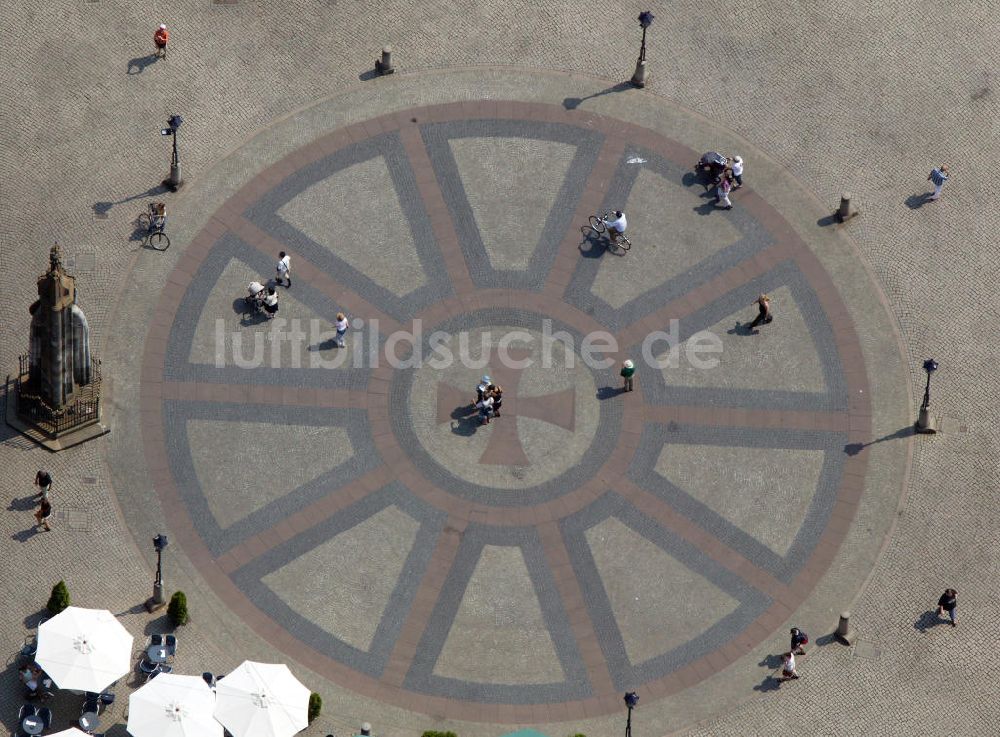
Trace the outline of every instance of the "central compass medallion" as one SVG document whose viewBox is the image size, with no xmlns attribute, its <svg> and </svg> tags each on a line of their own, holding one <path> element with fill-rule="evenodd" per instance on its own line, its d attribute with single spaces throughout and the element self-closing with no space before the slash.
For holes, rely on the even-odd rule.
<svg viewBox="0 0 1000 737">
<path fill-rule="evenodd" d="M 393 425 L 401 446 L 406 448 L 418 469 L 444 489 L 474 502 L 499 505 L 536 504 L 578 487 L 602 463 L 616 443 L 620 411 L 598 400 L 598 388 L 610 381 L 610 359 L 589 354 L 586 362 L 579 352 L 583 337 L 542 316 L 509 310 L 509 323 L 496 322 L 497 314 L 469 315 L 430 332 L 413 355 L 421 359 L 419 368 L 397 371 L 389 405 L 396 408 Z M 503 390 L 500 415 L 484 425 L 475 406 L 476 388 L 485 375 Z M 600 426 L 603 445 L 594 447 Z M 593 357 L 607 365 L 596 366 Z"/>
</svg>

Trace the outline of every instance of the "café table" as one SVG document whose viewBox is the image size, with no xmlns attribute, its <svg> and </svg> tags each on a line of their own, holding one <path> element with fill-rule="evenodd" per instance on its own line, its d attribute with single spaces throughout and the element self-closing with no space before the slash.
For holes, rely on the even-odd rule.
<svg viewBox="0 0 1000 737">
<path fill-rule="evenodd" d="M 44 723 L 41 718 L 35 715 L 29 715 L 24 718 L 21 725 L 24 732 L 30 735 L 40 735 L 44 728 Z"/>
</svg>

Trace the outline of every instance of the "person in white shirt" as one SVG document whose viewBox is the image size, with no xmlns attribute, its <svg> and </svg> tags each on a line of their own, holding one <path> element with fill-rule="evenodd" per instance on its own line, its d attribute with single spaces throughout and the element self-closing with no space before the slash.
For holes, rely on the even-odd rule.
<svg viewBox="0 0 1000 737">
<path fill-rule="evenodd" d="M 476 407 L 479 411 L 479 415 L 483 424 L 489 424 L 490 420 L 490 415 L 493 407 L 494 401 L 493 397 L 487 393 L 476 405 Z"/>
<path fill-rule="evenodd" d="M 616 239 L 616 234 L 624 234 L 627 227 L 627 220 L 625 214 L 621 211 L 615 211 L 613 214 L 614 218 L 610 220 L 604 220 L 607 226 L 609 235 L 613 240 Z"/>
<path fill-rule="evenodd" d="M 742 178 L 744 166 L 742 157 L 738 155 L 734 157 L 731 167 L 732 175 L 735 182 L 735 188 L 740 188 L 742 185 Z"/>
<path fill-rule="evenodd" d="M 348 320 L 343 312 L 337 312 L 335 325 L 337 333 L 336 336 L 336 345 L 341 348 L 345 346 L 344 336 L 349 326 Z"/>
<path fill-rule="evenodd" d="M 290 258 L 283 250 L 279 254 L 279 260 L 276 266 L 276 284 L 281 286 L 282 282 L 287 282 L 286 288 L 290 288 L 291 284 L 290 273 Z"/>
<path fill-rule="evenodd" d="M 795 657 L 793 652 L 790 651 L 783 654 L 782 659 L 782 676 L 780 680 L 784 681 L 788 680 L 797 679 L 800 677 L 795 670 Z"/>
<path fill-rule="evenodd" d="M 278 309 L 278 296 L 274 288 L 268 288 L 267 294 L 263 299 L 263 307 L 270 317 L 277 313 Z"/>
</svg>

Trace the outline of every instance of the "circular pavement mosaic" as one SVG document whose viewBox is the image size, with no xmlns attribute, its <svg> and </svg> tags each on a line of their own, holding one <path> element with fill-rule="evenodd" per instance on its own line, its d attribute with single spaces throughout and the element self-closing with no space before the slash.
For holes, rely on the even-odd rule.
<svg viewBox="0 0 1000 737">
<path fill-rule="evenodd" d="M 690 173 L 699 153 L 633 124 L 541 104 L 477 102 L 413 109 L 330 133 L 260 174 L 214 215 L 169 278 L 147 341 L 142 384 L 143 440 L 153 482 L 181 544 L 231 610 L 288 654 L 348 688 L 418 711 L 443 703 L 453 718 L 523 721 L 531 706 L 575 702 L 587 716 L 618 710 L 621 691 L 637 688 L 660 697 L 695 684 L 749 652 L 799 607 L 834 557 L 862 495 L 867 459 L 843 449 L 870 436 L 869 393 L 858 341 L 837 290 L 820 264 L 779 213 L 748 186 L 735 193 L 732 211 L 717 210 Z M 292 286 L 281 288 L 279 318 L 265 322 L 241 314 L 246 283 L 271 275 L 280 250 L 292 254 Z M 590 214 L 617 207 L 628 213 L 633 249 L 622 256 L 583 228 Z M 482 426 L 469 405 L 484 372 L 505 388 L 502 417 Z M 758 292 L 770 293 L 777 318 L 756 334 L 747 327 Z M 638 362 L 636 392 L 622 394 L 616 368 L 629 355 Z M 341 309 L 356 320 L 342 349 L 332 340 L 331 321 Z M 601 366 L 582 359 L 598 333 L 614 342 Z M 435 364 L 426 357 L 445 350 L 468 357 L 466 364 Z"/>
</svg>

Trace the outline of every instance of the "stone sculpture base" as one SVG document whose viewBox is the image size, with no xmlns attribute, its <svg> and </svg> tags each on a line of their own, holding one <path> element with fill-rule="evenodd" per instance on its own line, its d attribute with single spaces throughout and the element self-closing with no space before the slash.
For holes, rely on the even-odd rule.
<svg viewBox="0 0 1000 737">
<path fill-rule="evenodd" d="M 55 452 L 69 448 L 106 434 L 110 432 L 110 428 L 103 424 L 103 401 L 99 408 L 96 420 L 90 424 L 79 426 L 60 434 L 53 438 L 19 417 L 17 413 L 17 405 L 18 399 L 14 381 L 9 374 L 6 381 L 5 404 L 7 424 L 30 439 L 51 451 Z"/>
</svg>

